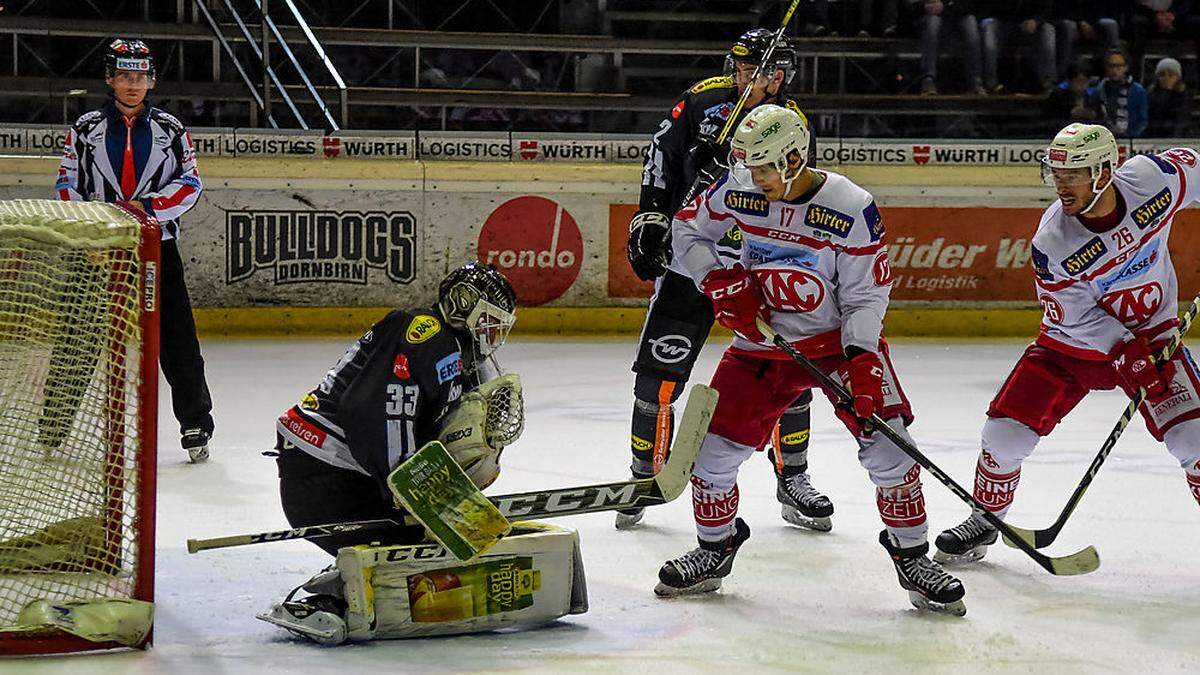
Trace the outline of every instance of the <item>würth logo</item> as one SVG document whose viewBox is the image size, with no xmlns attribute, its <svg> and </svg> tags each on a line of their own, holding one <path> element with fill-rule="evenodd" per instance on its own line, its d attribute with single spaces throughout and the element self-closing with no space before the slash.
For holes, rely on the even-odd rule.
<svg viewBox="0 0 1200 675">
<path fill-rule="evenodd" d="M 408 284 L 415 279 L 417 240 L 415 217 L 408 212 L 256 211 L 228 211 L 226 215 L 227 283 L 243 282 L 259 271 L 272 270 L 275 285 L 306 282 L 339 283 L 367 285 L 369 268 L 384 270 L 388 279 L 395 283 Z"/>
</svg>

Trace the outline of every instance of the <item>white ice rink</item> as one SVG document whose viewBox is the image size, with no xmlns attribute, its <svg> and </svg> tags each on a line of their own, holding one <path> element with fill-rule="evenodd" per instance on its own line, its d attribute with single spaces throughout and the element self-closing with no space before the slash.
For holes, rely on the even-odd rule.
<svg viewBox="0 0 1200 675">
<path fill-rule="evenodd" d="M 330 561 L 306 541 L 186 554 L 184 539 L 283 528 L 273 460 L 259 454 L 273 444 L 273 422 L 339 357 L 348 341 L 205 341 L 204 346 L 218 429 L 207 465 L 188 465 L 178 443 L 168 398 L 161 401 L 158 499 L 157 618 L 154 647 L 147 652 L 0 661 L 1 673 L 299 673 L 616 672 L 891 672 L 1162 672 L 1200 669 L 1200 512 L 1174 459 L 1148 435 L 1139 417 L 1128 430 L 1051 552 L 1062 554 L 1093 543 L 1101 553 L 1101 569 L 1083 577 L 1053 578 L 1018 551 L 995 545 L 982 565 L 958 572 L 967 589 L 965 619 L 926 615 L 912 609 L 877 538 L 881 525 L 868 478 L 856 461 L 854 444 L 820 395 L 814 405 L 810 464 L 814 482 L 836 505 L 831 534 L 800 531 L 780 520 L 771 469 L 765 457 L 755 457 L 742 468 L 741 511 L 753 530 L 722 590 L 708 597 L 660 600 L 651 593 L 660 563 L 695 545 L 689 496 L 649 511 L 640 530 L 616 532 L 611 512 L 558 520 L 580 530 L 592 609 L 543 629 L 515 633 L 318 647 L 252 618 Z M 524 438 L 505 452 L 503 474 L 490 493 L 621 479 L 627 472 L 633 340 L 596 342 L 516 340 L 501 352 L 503 365 L 524 377 L 528 417 Z M 923 451 L 964 485 L 971 483 L 985 407 L 1025 345 L 1020 342 L 894 341 L 893 357 L 918 419 L 911 430 Z M 1027 461 L 1010 521 L 1029 528 L 1050 524 L 1125 405 L 1120 393 L 1106 392 L 1090 396 Z M 932 535 L 964 518 L 967 508 L 926 473 L 924 482 Z M 697 369 L 697 381 L 707 381 L 724 345 L 709 344 Z"/>
</svg>

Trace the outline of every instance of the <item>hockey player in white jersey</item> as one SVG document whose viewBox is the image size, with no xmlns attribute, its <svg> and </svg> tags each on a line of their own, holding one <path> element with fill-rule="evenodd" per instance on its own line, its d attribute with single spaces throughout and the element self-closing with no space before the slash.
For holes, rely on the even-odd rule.
<svg viewBox="0 0 1200 675">
<path fill-rule="evenodd" d="M 1200 157 L 1194 149 L 1176 148 L 1161 154 L 1133 157 L 1119 167 L 1118 149 L 1112 133 L 1102 126 L 1074 123 L 1061 130 L 1048 147 L 1042 174 L 1060 198 L 1044 212 L 1033 240 L 1032 259 L 1038 296 L 1044 312 L 1038 339 L 1028 347 L 989 406 L 982 434 L 982 448 L 976 469 L 974 497 L 991 512 L 1002 519 L 1013 502 L 1023 460 L 1090 391 L 1121 388 L 1132 397 L 1144 387 L 1149 397 L 1140 409 L 1150 432 L 1180 463 L 1193 496 L 1200 502 L 1200 375 L 1187 349 L 1181 346 L 1167 363 L 1156 365 L 1151 355 L 1172 337 L 1178 323 L 1178 288 L 1167 244 L 1176 211 L 1200 199 Z M 982 558 L 998 533 L 976 513 L 937 537 L 938 559 L 950 563 L 972 562 Z"/>
<path fill-rule="evenodd" d="M 784 353 L 769 344 L 755 325 L 759 316 L 826 372 L 837 373 L 854 394 L 853 410 L 838 405 L 837 414 L 859 443 L 859 458 L 876 487 L 878 509 L 886 528 L 879 537 L 894 562 L 901 583 L 917 606 L 963 614 L 963 585 L 928 558 L 927 524 L 918 465 L 888 439 L 865 428 L 862 420 L 877 412 L 902 435 L 913 414 L 892 367 L 881 332 L 891 284 L 882 220 L 872 195 L 841 175 L 809 168 L 804 158 L 810 133 L 799 116 L 784 108 L 768 104 L 755 109 L 740 123 L 732 139 L 731 169 L 700 197 L 677 213 L 672 226 L 677 258 L 712 303 L 718 321 L 736 333 L 718 366 L 711 385 L 722 394 L 693 471 L 693 500 L 699 547 L 662 565 L 656 592 L 665 596 L 713 591 L 730 572 L 736 551 L 749 536 L 749 526 L 736 516 L 739 496 L 736 480 L 739 466 L 767 441 L 776 418 L 802 392 L 820 384 Z M 743 240 L 739 264 L 727 269 L 718 257 L 716 243 L 735 224 Z M 836 404 L 836 394 L 824 393 Z"/>
</svg>

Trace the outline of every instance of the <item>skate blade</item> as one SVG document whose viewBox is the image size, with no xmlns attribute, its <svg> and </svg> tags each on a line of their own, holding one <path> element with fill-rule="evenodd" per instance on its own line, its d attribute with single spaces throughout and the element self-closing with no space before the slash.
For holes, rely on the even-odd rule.
<svg viewBox="0 0 1200 675">
<path fill-rule="evenodd" d="M 910 602 L 916 608 L 920 610 L 961 617 L 966 615 L 966 608 L 965 604 L 961 599 L 950 603 L 940 603 L 932 601 L 916 591 L 909 591 Z"/>
<path fill-rule="evenodd" d="M 620 530 L 634 529 L 642 520 L 645 513 L 643 509 L 636 514 L 626 514 L 617 512 L 615 518 L 615 529 Z"/>
<path fill-rule="evenodd" d="M 962 554 L 952 554 L 937 550 L 933 557 L 934 561 L 948 567 L 959 567 L 968 565 L 982 560 L 985 556 L 989 545 L 980 545 Z"/>
<path fill-rule="evenodd" d="M 674 597 L 686 595 L 693 595 L 711 592 L 715 591 L 721 588 L 722 582 L 721 578 L 706 579 L 684 588 L 678 588 L 659 582 L 654 589 L 655 594 L 660 597 Z"/>
<path fill-rule="evenodd" d="M 831 531 L 832 527 L 831 517 L 810 517 L 805 515 L 795 508 L 787 505 L 781 505 L 781 515 L 784 521 L 796 526 L 814 531 L 825 532 Z"/>
<path fill-rule="evenodd" d="M 206 462 L 209 457 L 209 451 L 206 445 L 200 447 L 188 449 L 189 462 L 194 464 Z"/>
<path fill-rule="evenodd" d="M 299 622 L 284 610 L 273 610 L 273 611 L 256 615 L 257 619 L 283 628 L 294 634 L 306 638 L 323 645 L 335 645 L 340 644 L 346 640 L 346 625 L 342 620 L 326 612 L 317 612 L 309 616 L 307 622 Z"/>
</svg>

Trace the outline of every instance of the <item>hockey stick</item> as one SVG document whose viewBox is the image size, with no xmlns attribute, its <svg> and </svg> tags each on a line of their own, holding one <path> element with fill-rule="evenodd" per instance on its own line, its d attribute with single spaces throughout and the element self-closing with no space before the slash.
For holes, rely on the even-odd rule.
<svg viewBox="0 0 1200 675">
<path fill-rule="evenodd" d="M 1062 557 L 1049 557 L 1039 552 L 1031 545 L 1017 537 L 1005 523 L 982 507 L 974 497 L 888 424 L 877 414 L 872 414 L 868 420 L 874 427 L 875 432 L 881 433 L 949 489 L 955 496 L 983 513 L 983 517 L 996 529 L 1013 539 L 1017 539 L 1017 546 L 1048 572 L 1055 575 L 1074 575 L 1092 572 L 1099 567 L 1099 555 L 1092 545 L 1076 553 Z M 760 317 L 757 322 L 759 330 L 829 390 L 834 392 L 848 406 L 852 400 L 850 393 L 843 384 L 822 371 L 810 360 L 791 345 Z"/>
<path fill-rule="evenodd" d="M 1146 390 L 1140 388 L 1130 401 L 1122 415 L 1113 428 L 1054 523 L 1047 528 L 1036 530 L 1027 529 L 1015 526 L 1009 526 L 1013 533 L 1023 541 L 1037 548 L 1047 547 L 1054 541 L 1077 506 L 1099 470 L 1138 410 L 1147 398 Z M 1159 354 L 1158 363 L 1163 363 L 1170 359 L 1181 344 L 1200 308 L 1200 295 L 1197 295 L 1184 315 L 1177 332 Z M 1016 546 L 1012 539 L 1006 538 L 1004 542 L 1011 546 Z"/>
<path fill-rule="evenodd" d="M 726 120 L 716 140 L 716 144 L 718 148 L 725 142 L 731 132 L 735 122 L 743 109 L 758 79 L 763 73 L 792 17 L 799 4 L 800 0 L 792 1 L 761 60 L 751 75 L 750 83 L 742 93 L 733 109 Z M 693 182 L 680 204 L 686 206 L 694 199 L 700 188 L 702 176 L 698 175 Z"/>
<path fill-rule="evenodd" d="M 659 473 L 652 478 L 639 479 L 576 487 L 508 494 L 487 497 L 507 517 L 524 519 L 565 516 L 663 504 L 671 501 L 680 495 L 689 483 L 692 466 L 705 436 L 717 403 L 717 391 L 703 385 L 694 385 L 675 437 L 670 455 Z M 277 531 L 212 538 L 187 540 L 188 553 L 194 553 L 205 550 L 298 539 L 310 539 L 357 532 L 375 531 L 400 526 L 401 522 L 388 519 L 381 519 L 319 525 Z M 414 525 L 419 523 L 409 515 L 402 524 Z"/>
</svg>

